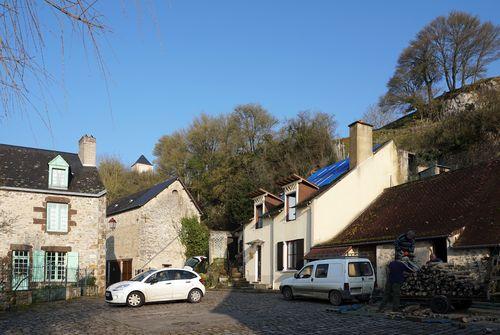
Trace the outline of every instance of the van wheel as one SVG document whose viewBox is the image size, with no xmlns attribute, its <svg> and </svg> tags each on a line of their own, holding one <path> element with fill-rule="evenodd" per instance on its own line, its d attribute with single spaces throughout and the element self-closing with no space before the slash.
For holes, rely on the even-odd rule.
<svg viewBox="0 0 500 335">
<path fill-rule="evenodd" d="M 188 301 L 191 303 L 199 303 L 201 300 L 203 295 L 200 289 L 194 289 L 190 291 L 188 295 Z"/>
<path fill-rule="evenodd" d="M 342 302 L 342 297 L 340 292 L 338 291 L 331 291 L 329 295 L 329 300 L 331 304 L 335 306 L 339 306 Z"/>
<path fill-rule="evenodd" d="M 129 307 L 139 307 L 143 305 L 145 301 L 144 296 L 141 292 L 136 291 L 132 291 L 127 297 L 127 298 L 126 302 Z"/>
<path fill-rule="evenodd" d="M 292 290 L 290 287 L 285 287 L 284 289 L 283 287 L 282 293 L 284 297 L 285 300 L 293 300 L 294 298 Z"/>
</svg>

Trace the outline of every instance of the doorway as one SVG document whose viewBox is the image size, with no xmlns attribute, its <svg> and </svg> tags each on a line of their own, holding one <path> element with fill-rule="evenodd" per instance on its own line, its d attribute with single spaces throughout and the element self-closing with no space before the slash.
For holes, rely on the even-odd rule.
<svg viewBox="0 0 500 335">
<path fill-rule="evenodd" d="M 261 281 L 261 270 L 262 252 L 262 248 L 259 244 L 257 247 L 256 256 L 256 265 L 257 269 L 256 274 L 256 281 L 259 282 Z"/>
</svg>

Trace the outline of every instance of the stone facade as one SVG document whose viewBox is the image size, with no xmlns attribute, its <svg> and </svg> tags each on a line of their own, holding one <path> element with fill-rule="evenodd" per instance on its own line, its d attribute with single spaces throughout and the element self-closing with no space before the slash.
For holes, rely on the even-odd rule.
<svg viewBox="0 0 500 335">
<path fill-rule="evenodd" d="M 106 225 L 105 220 L 106 196 L 97 197 L 68 195 L 57 195 L 41 193 L 18 191 L 10 191 L 0 190 L 0 230 L 2 238 L 0 240 L 0 255 L 11 258 L 12 251 L 22 247 L 30 251 L 30 258 L 33 250 L 57 250 L 78 252 L 78 265 L 81 270 L 87 269 L 87 273 L 93 273 L 101 294 L 105 285 L 105 255 L 104 250 Z M 69 204 L 68 227 L 68 233 L 51 233 L 46 231 L 46 202 L 63 202 Z"/>
<path fill-rule="evenodd" d="M 200 219 L 201 214 L 181 183 L 177 180 L 143 206 L 120 213 L 107 216 L 109 221 L 112 217 L 116 222 L 116 228 L 108 231 L 106 242 L 106 257 L 107 261 L 118 260 L 132 260 L 132 276 L 142 270 L 150 268 L 160 268 L 164 266 L 182 267 L 185 261 L 185 248 L 178 237 L 181 227 L 181 219 L 185 217 L 195 217 Z"/>
</svg>

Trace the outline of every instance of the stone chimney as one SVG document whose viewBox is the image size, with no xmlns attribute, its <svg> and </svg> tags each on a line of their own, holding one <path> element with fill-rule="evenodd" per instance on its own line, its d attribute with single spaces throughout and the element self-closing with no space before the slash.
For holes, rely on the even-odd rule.
<svg viewBox="0 0 500 335">
<path fill-rule="evenodd" d="M 368 158 L 372 156 L 373 152 L 373 145 L 372 132 L 373 126 L 369 124 L 365 123 L 361 121 L 356 121 L 349 125 L 349 156 L 350 160 L 349 167 L 351 169 L 355 168 Z"/>
<path fill-rule="evenodd" d="M 96 167 L 96 139 L 92 135 L 88 136 L 89 135 L 84 135 L 79 141 L 79 151 L 78 155 L 83 166 L 89 166 Z"/>
</svg>

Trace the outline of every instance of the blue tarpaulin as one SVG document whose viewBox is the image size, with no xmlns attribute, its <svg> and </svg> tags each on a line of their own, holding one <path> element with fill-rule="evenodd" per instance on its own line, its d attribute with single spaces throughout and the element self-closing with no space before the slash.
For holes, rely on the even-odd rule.
<svg viewBox="0 0 500 335">
<path fill-rule="evenodd" d="M 330 184 L 341 176 L 349 170 L 349 158 L 342 160 L 322 168 L 310 175 L 307 179 L 308 181 L 313 183 L 321 188 Z M 378 144 L 373 147 L 374 152 L 379 148 L 380 148 L 382 144 Z"/>
</svg>

